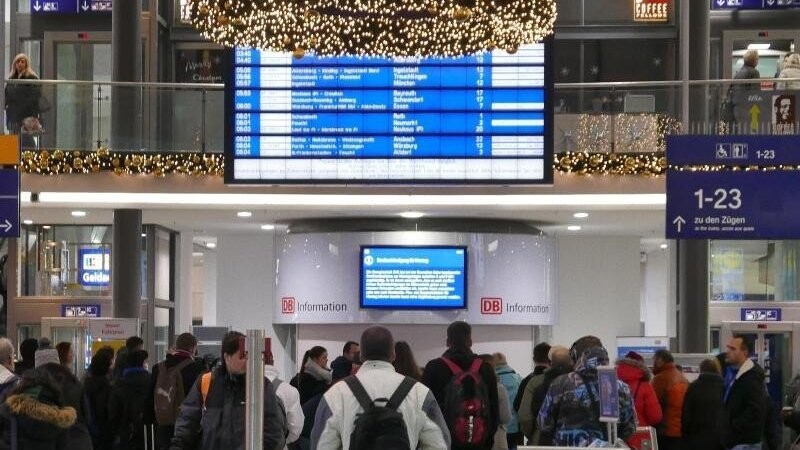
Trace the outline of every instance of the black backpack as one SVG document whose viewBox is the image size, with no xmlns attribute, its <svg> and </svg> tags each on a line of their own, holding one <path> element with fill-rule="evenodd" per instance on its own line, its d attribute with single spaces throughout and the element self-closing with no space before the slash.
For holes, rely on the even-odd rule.
<svg viewBox="0 0 800 450">
<path fill-rule="evenodd" d="M 464 370 L 451 360 L 445 357 L 439 358 L 445 363 L 453 374 L 452 378 L 445 388 L 444 404 L 442 408 L 445 420 L 450 430 L 453 446 L 472 448 L 485 448 L 493 437 L 490 433 L 490 404 L 489 389 L 497 389 L 497 386 L 489 387 L 479 374 L 483 361 L 479 358 L 474 358 L 468 370 Z"/>
<path fill-rule="evenodd" d="M 344 380 L 364 410 L 364 412 L 357 415 L 350 438 L 349 450 L 411 450 L 407 428 L 402 414 L 397 410 L 416 382 L 413 378 L 405 377 L 390 399 L 380 398 L 372 400 L 356 376 L 348 376 Z"/>
</svg>

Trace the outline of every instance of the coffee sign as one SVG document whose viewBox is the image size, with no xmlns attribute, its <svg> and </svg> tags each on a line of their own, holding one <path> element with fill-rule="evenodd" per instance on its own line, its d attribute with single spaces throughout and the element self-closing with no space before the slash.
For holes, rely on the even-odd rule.
<svg viewBox="0 0 800 450">
<path fill-rule="evenodd" d="M 668 22 L 669 18 L 669 0 L 634 0 L 634 21 L 639 22 Z"/>
</svg>

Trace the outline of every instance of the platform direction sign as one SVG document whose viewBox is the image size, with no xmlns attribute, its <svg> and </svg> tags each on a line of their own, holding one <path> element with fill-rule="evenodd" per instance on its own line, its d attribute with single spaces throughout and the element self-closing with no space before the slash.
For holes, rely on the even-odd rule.
<svg viewBox="0 0 800 450">
<path fill-rule="evenodd" d="M 18 170 L 12 166 L 19 164 L 19 141 L 17 135 L 0 135 L 0 237 L 19 237 L 20 211 L 20 204 L 19 200 L 20 188 L 20 176 Z"/>
<path fill-rule="evenodd" d="M 800 8 L 800 0 L 711 0 L 711 9 L 718 10 L 767 10 L 793 8 Z"/>
<path fill-rule="evenodd" d="M 667 141 L 667 160 L 671 168 L 667 175 L 667 198 L 666 237 L 672 239 L 799 239 L 800 233 L 800 170 L 760 170 L 761 166 L 800 165 L 800 136 L 790 136 L 672 136 Z M 699 165 L 736 167 L 755 166 L 755 170 L 695 171 L 679 167 Z"/>
</svg>

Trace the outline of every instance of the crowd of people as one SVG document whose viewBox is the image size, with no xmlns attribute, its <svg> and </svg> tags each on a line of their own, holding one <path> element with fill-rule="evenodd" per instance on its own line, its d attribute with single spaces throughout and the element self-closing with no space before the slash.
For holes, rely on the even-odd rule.
<svg viewBox="0 0 800 450">
<path fill-rule="evenodd" d="M 265 356 L 262 439 L 265 450 L 393 450 L 397 449 L 514 450 L 520 445 L 578 447 L 626 444 L 635 449 L 648 449 L 649 435 L 637 432 L 637 427 L 655 427 L 660 450 L 781 449 L 781 424 L 800 429 L 800 412 L 774 404 L 766 389 L 764 370 L 752 361 L 752 342 L 738 335 L 730 340 L 723 355 L 701 362 L 699 378 L 690 384 L 667 349 L 655 353 L 652 370 L 641 355 L 631 352 L 616 361 L 617 385 L 607 384 L 619 403 L 615 434 L 600 418 L 600 367 L 610 365 L 609 355 L 598 337 L 584 336 L 568 347 L 540 343 L 533 348 L 534 371 L 523 377 L 510 366 L 504 353 L 476 354 L 472 352 L 472 328 L 460 320 L 447 327 L 447 350 L 420 368 L 408 343 L 394 340 L 389 329 L 376 325 L 364 331 L 359 342 L 349 341 L 329 366 L 327 348 L 316 346 L 306 351 L 298 373 L 288 382 L 282 380 L 270 356 Z M 212 366 L 196 356 L 197 340 L 189 333 L 181 334 L 166 358 L 150 367 L 142 338 L 133 336 L 117 351 L 108 346 L 95 351 L 82 381 L 73 374 L 76 355 L 70 344 L 30 339 L 20 342 L 18 359 L 12 341 L 0 337 L 0 449 L 188 450 L 243 449 L 245 440 L 245 385 L 247 354 L 241 349 L 243 334 L 233 331 L 223 338 L 221 360 Z"/>
</svg>

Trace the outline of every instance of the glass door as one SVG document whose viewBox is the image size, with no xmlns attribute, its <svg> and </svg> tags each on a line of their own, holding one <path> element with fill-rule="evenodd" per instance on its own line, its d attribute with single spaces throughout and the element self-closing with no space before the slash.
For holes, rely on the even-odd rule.
<svg viewBox="0 0 800 450">
<path fill-rule="evenodd" d="M 103 145 L 107 145 L 110 133 L 111 97 L 110 86 L 97 86 L 78 84 L 63 84 L 56 86 L 52 94 L 53 109 L 49 118 L 50 126 L 44 130 L 51 140 L 49 142 L 64 150 L 91 150 Z M 74 33 L 45 33 L 45 74 L 47 78 L 62 80 L 97 81 L 112 81 L 111 33 L 93 33 L 91 38 L 82 39 Z"/>
</svg>

